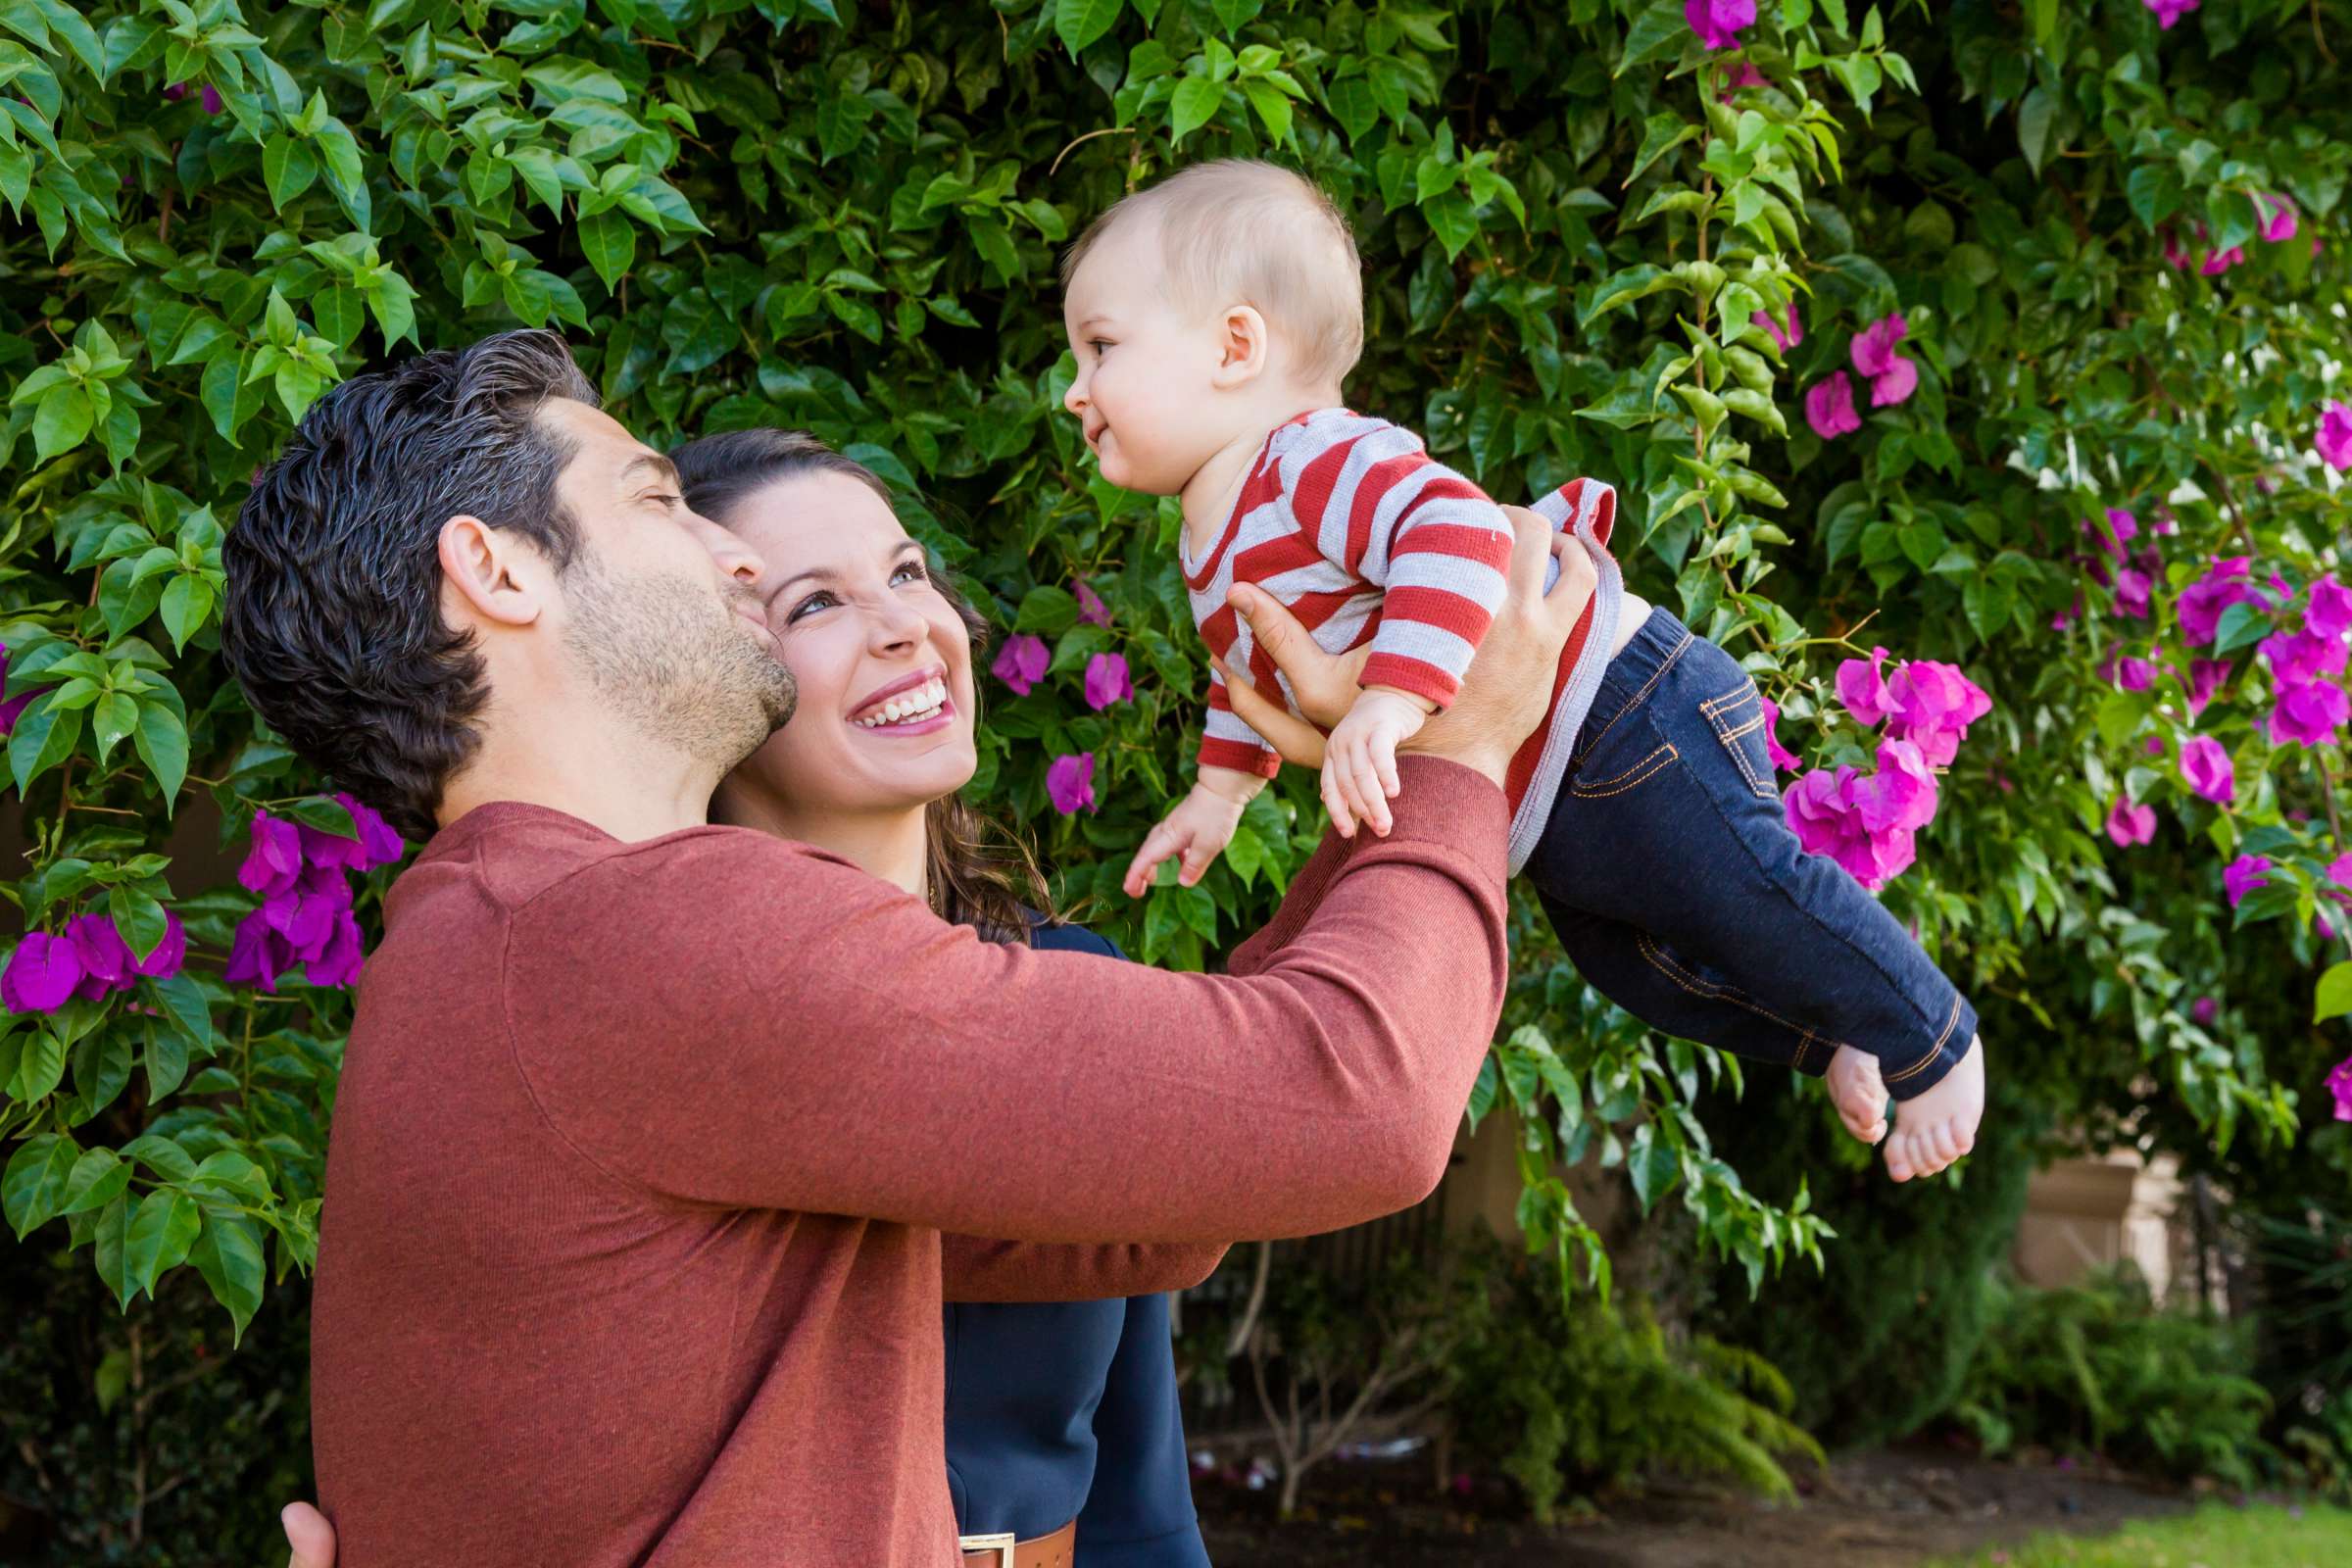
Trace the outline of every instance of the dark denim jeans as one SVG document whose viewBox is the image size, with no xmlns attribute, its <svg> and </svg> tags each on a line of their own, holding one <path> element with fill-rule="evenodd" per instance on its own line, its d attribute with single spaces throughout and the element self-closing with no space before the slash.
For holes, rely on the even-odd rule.
<svg viewBox="0 0 2352 1568">
<path fill-rule="evenodd" d="M 1805 853 L 1785 821 L 1755 684 L 1731 657 L 1658 608 L 1606 670 L 1540 845 L 1525 866 L 1573 963 L 1594 987 L 1648 1024 L 1675 1035 L 1818 1075 L 1844 1043 L 1878 1056 L 1891 1095 L 1906 1100 L 1932 1086 L 1964 1056 L 1978 1029 L 1973 1009 L 1891 915 L 1834 860 Z"/>
</svg>

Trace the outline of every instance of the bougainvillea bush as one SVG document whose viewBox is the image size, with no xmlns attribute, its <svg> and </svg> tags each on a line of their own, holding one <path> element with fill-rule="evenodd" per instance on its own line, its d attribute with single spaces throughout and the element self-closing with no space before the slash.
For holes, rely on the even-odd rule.
<svg viewBox="0 0 2352 1568">
<path fill-rule="evenodd" d="M 121 1302 L 190 1266 L 241 1327 L 317 1245 L 321 1155 L 353 978 L 399 842 L 257 726 L 215 658 L 220 541 L 255 467 L 337 377 L 518 323 L 564 328 L 616 415 L 656 442 L 763 421 L 814 429 L 897 486 L 906 519 L 998 620 L 977 791 L 1037 838 L 1080 910 L 1152 962 L 1202 966 L 1264 917 L 1320 827 L 1308 779 L 1268 791 L 1203 884 L 1122 898 L 1118 872 L 1184 780 L 1204 674 L 1172 554 L 1176 511 L 1102 483 L 1064 415 L 1056 248 L 1122 191 L 1198 156 L 1261 155 L 1303 167 L 1352 215 L 1366 263 L 1369 350 L 1348 390 L 1509 500 L 1590 473 L 1617 485 L 1630 580 L 1736 653 L 1765 685 L 1791 824 L 1883 896 L 1980 1000 L 1994 1063 L 2085 1118 L 2214 1146 L 2329 1148 L 2327 1017 L 2352 1007 L 2352 864 L 2339 833 L 2349 597 L 2336 554 L 2352 430 L 2343 350 L 2351 10 L 2338 0 L 1865 7 L 1848 0 L 1567 0 L 1563 4 L 1084 0 L 911 5 L 819 0 L 15 1 L 0 5 L 0 373 L 8 383 L 0 617 L 20 928 L 0 974 L 5 1217 L 26 1245 L 78 1250 Z M 1533 1236 L 1606 1263 L 1554 1172 L 1589 1153 L 1625 1168 L 1643 1206 L 1676 1195 L 1753 1287 L 1826 1235 L 1804 1190 L 1749 1193 L 1689 1108 L 1736 1061 L 1647 1033 L 1587 990 L 1526 920 L 1516 995 L 1473 1111 L 1516 1108 Z"/>
</svg>

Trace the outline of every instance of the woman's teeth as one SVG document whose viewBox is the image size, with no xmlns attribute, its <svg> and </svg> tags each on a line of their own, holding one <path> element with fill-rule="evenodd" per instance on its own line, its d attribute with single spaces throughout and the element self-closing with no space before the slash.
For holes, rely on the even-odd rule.
<svg viewBox="0 0 2352 1568">
<path fill-rule="evenodd" d="M 879 728 L 899 724 L 926 721 L 939 715 L 947 699 L 947 690 L 944 680 L 935 678 L 924 685 L 900 694 L 851 721 L 860 727 Z"/>
</svg>

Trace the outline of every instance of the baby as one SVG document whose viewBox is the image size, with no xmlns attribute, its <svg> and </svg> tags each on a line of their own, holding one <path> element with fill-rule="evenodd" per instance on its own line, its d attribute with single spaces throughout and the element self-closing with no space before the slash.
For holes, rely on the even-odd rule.
<svg viewBox="0 0 2352 1568">
<path fill-rule="evenodd" d="M 1432 460 L 1409 430 L 1346 410 L 1340 388 L 1363 345 L 1360 265 L 1347 222 L 1317 187 L 1278 166 L 1231 160 L 1193 166 L 1102 213 L 1064 258 L 1065 320 L 1077 372 L 1064 400 L 1110 483 L 1183 500 L 1182 568 L 1200 634 L 1222 663 L 1285 702 L 1289 689 L 1230 601 L 1243 583 L 1270 593 L 1333 655 L 1369 644 L 1357 700 L 1327 739 L 1322 796 L 1342 833 L 1390 830 L 1397 746 L 1451 700 L 1502 597 L 1513 534 L 1502 511 L 1472 482 Z M 1885 1159 L 1895 1180 L 1938 1171 L 1969 1150 L 1984 1106 L 1983 1055 L 1972 1008 L 1883 906 L 1832 860 L 1805 853 L 1783 817 L 1756 686 L 1731 656 L 1627 592 L 1606 547 L 1615 510 L 1609 486 L 1579 478 L 1533 509 L 1591 552 L 1599 584 L 1559 663 L 1550 714 L 1508 768 L 1510 870 L 1527 873 L 1578 972 L 1621 1005 L 1662 1031 L 1827 1076 L 1843 1125 L 1869 1143 L 1886 1136 L 1886 1095 L 1899 1102 Z M 1222 675 L 1211 676 L 1197 783 L 1135 856 L 1125 887 L 1139 897 L 1161 861 L 1180 856 L 1182 882 L 1194 884 L 1231 839 L 1248 802 L 1279 768 L 1276 753 L 1234 712 Z"/>
</svg>

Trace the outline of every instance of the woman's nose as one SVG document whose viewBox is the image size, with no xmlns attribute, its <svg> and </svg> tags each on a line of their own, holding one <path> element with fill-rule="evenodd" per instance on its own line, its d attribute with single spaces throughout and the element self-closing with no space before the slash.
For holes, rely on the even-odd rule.
<svg viewBox="0 0 2352 1568">
<path fill-rule="evenodd" d="M 875 609 L 870 622 L 872 643 L 876 651 L 896 651 L 921 645 L 928 626 L 928 620 L 918 610 L 894 596 L 881 602 Z"/>
</svg>

